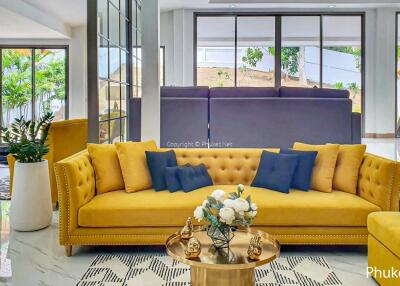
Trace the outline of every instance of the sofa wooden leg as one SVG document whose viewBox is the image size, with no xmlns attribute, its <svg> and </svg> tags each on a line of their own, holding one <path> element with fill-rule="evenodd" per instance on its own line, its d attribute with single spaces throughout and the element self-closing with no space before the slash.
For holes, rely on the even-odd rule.
<svg viewBox="0 0 400 286">
<path fill-rule="evenodd" d="M 72 256 L 72 245 L 67 245 L 63 246 L 65 247 L 65 255 L 68 257 Z"/>
</svg>

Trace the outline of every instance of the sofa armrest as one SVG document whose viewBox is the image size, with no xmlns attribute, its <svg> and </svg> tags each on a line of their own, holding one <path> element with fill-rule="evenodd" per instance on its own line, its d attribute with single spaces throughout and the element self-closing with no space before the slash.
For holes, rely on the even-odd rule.
<svg viewBox="0 0 400 286">
<path fill-rule="evenodd" d="M 398 211 L 399 209 L 400 170 L 400 164 L 394 161 L 370 154 L 366 154 L 360 169 L 358 181 L 358 195 L 370 202 L 380 207 L 384 211 Z"/>
<path fill-rule="evenodd" d="M 86 149 L 72 156 L 62 160 L 54 164 L 56 178 L 59 194 L 59 212 L 60 244 L 63 245 L 67 244 L 68 238 L 78 226 L 78 214 L 79 208 L 89 202 L 95 195 L 95 183 L 94 170 L 91 164 L 89 154 Z"/>
<path fill-rule="evenodd" d="M 351 136 L 352 144 L 360 144 L 361 142 L 361 113 L 359 113 L 353 112 L 351 116 L 351 128 L 352 132 Z"/>
</svg>

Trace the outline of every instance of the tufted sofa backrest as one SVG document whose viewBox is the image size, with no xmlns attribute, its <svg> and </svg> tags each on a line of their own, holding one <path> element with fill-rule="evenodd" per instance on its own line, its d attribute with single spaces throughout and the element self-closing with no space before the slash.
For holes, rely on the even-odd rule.
<svg viewBox="0 0 400 286">
<path fill-rule="evenodd" d="M 366 154 L 360 168 L 358 180 L 358 195 L 370 202 L 381 207 L 383 211 L 392 210 L 398 210 L 399 206 L 400 176 L 400 165 L 398 162 L 394 161 L 370 154 Z"/>
<path fill-rule="evenodd" d="M 258 149 L 228 148 L 226 149 L 174 149 L 177 159 L 179 165 L 190 164 L 195 165 L 204 163 L 212 179 L 214 184 L 224 185 L 225 184 L 241 184 L 250 185 L 256 174 L 262 151 L 265 150 L 272 152 L 278 153 L 280 149 Z"/>
</svg>

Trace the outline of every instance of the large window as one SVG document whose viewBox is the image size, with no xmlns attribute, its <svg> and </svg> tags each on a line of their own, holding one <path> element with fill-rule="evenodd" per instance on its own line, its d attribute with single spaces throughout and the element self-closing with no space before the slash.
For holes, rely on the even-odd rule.
<svg viewBox="0 0 400 286">
<path fill-rule="evenodd" d="M 4 47 L 0 48 L 1 68 L 0 84 L 1 102 L 1 126 L 8 126 L 17 118 L 23 116 L 27 119 L 32 120 L 36 120 L 42 116 L 45 112 L 53 112 L 55 116 L 56 121 L 68 118 L 67 109 L 67 97 L 68 83 L 67 66 L 68 64 L 67 47 Z"/>
<path fill-rule="evenodd" d="M 127 123 L 128 103 L 129 95 L 136 96 L 141 96 L 141 33 L 140 20 L 141 8 L 140 1 L 128 0 L 99 0 L 97 3 L 97 18 L 98 22 L 97 29 L 98 58 L 97 60 L 98 66 L 97 70 L 98 74 L 98 115 L 99 129 L 98 139 L 100 143 L 111 143 L 127 140 Z"/>
<path fill-rule="evenodd" d="M 357 112 L 361 112 L 362 104 L 361 92 L 362 84 L 362 62 L 361 58 L 362 48 L 362 21 L 361 17 L 347 16 L 324 16 L 322 25 L 323 29 L 323 87 L 330 88 L 345 89 L 349 90 L 351 98 L 353 102 L 353 111 Z"/>
<path fill-rule="evenodd" d="M 286 14 L 262 14 L 240 13 L 235 15 L 220 13 L 195 13 L 195 36 L 194 81 L 197 85 L 216 86 L 276 86 L 322 87 L 349 90 L 353 105 L 353 111 L 360 112 L 362 108 L 363 80 L 363 14 L 327 14 L 309 13 L 304 15 Z"/>
<path fill-rule="evenodd" d="M 237 73 L 236 86 L 274 86 L 275 78 L 274 72 L 275 64 L 274 60 L 275 46 L 275 17 L 237 17 Z"/>
<path fill-rule="evenodd" d="M 284 86 L 311 87 L 320 86 L 320 16 L 284 16 L 282 19 L 282 37 L 281 60 L 281 85 Z"/>
<path fill-rule="evenodd" d="M 225 16 L 223 17 L 199 17 L 197 25 L 197 83 L 202 86 L 204 85 L 212 87 L 220 86 L 221 87 L 235 86 L 235 17 Z"/>
</svg>

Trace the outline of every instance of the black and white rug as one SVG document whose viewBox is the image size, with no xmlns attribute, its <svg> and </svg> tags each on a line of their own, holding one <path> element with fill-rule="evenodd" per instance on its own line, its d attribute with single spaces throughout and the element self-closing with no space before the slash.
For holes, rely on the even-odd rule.
<svg viewBox="0 0 400 286">
<path fill-rule="evenodd" d="M 76 286 L 128 286 L 132 285 L 151 286 L 190 286 L 190 271 L 189 267 L 174 260 L 165 254 L 161 253 L 153 254 L 144 253 L 146 254 L 112 254 L 98 255 Z M 287 257 L 281 257 L 269 264 L 263 266 L 256 269 L 256 286 L 292 286 L 296 285 L 305 286 L 320 286 L 343 285 L 323 257 L 305 256 L 301 257 L 297 256 L 291 256 Z"/>
</svg>

